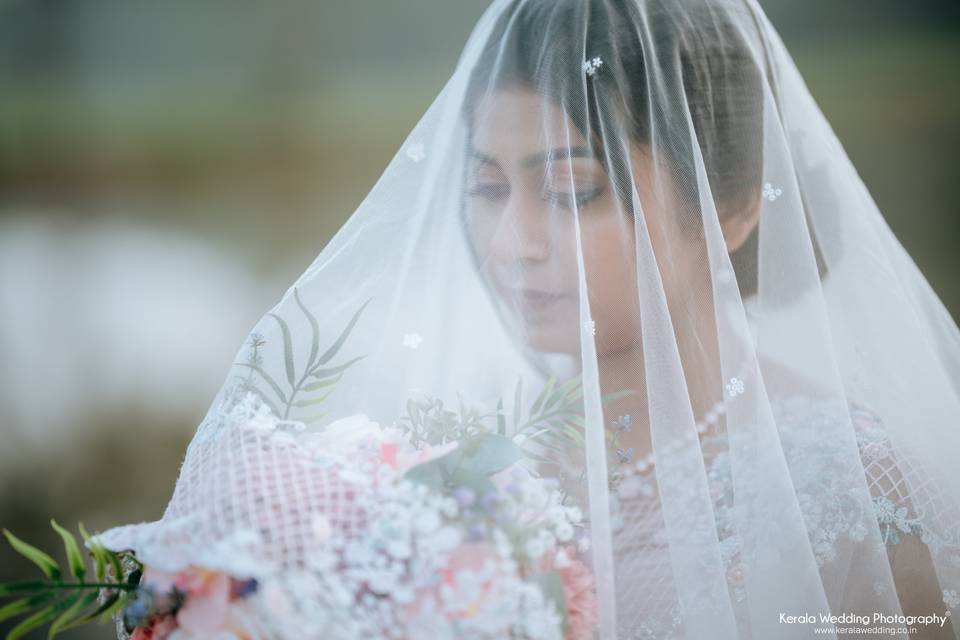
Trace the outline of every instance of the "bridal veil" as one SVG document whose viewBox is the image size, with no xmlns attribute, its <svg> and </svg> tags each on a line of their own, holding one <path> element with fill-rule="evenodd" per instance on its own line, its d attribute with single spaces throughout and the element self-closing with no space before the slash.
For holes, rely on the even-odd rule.
<svg viewBox="0 0 960 640">
<path fill-rule="evenodd" d="M 490 424 L 523 448 L 530 471 L 555 480 L 585 517 L 578 548 L 593 573 L 598 606 L 596 638 L 809 638 L 814 632 L 806 616 L 849 614 L 893 627 L 886 636 L 907 638 L 903 617 L 960 612 L 960 335 L 956 325 L 888 226 L 756 0 L 495 0 L 476 25 L 450 78 L 353 215 L 249 335 L 188 449 L 170 503 L 159 521 L 113 528 L 100 536 L 110 547 L 135 549 L 148 564 L 206 563 L 258 575 L 297 567 L 310 544 L 310 513 L 322 509 L 347 529 L 358 517 L 332 487 L 319 487 L 236 436 L 237 416 L 270 415 L 295 429 L 320 432 L 340 417 L 361 415 L 383 426 L 405 420 L 424 441 L 448 428 Z M 956 637 L 949 616 L 944 626 L 918 624 L 922 637 Z M 246 531 L 261 543 L 245 547 Z M 837 637 L 831 626 L 816 637 Z"/>
</svg>

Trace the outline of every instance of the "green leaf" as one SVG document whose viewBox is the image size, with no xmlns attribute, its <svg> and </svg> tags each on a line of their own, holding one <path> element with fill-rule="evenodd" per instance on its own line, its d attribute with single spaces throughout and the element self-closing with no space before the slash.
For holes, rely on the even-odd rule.
<svg viewBox="0 0 960 640">
<path fill-rule="evenodd" d="M 460 463 L 460 468 L 463 472 L 488 477 L 508 467 L 522 457 L 522 450 L 509 438 L 491 433 L 480 436 L 479 446 L 474 450 L 464 456 Z"/>
<path fill-rule="evenodd" d="M 0 583 L 0 597 L 7 597 L 18 593 L 36 591 L 43 589 L 49 586 L 49 582 L 39 581 L 20 581 L 8 583 Z"/>
<path fill-rule="evenodd" d="M 62 527 L 54 519 L 50 519 L 50 524 L 63 540 L 66 554 L 72 574 L 77 580 L 82 581 L 86 573 L 86 569 L 84 559 L 80 553 L 76 538 L 72 533 Z"/>
<path fill-rule="evenodd" d="M 85 528 L 81 521 L 78 526 L 85 543 L 89 549 L 94 558 L 95 570 L 95 577 L 98 582 L 103 582 L 106 578 L 106 564 L 107 560 L 104 554 L 102 545 L 92 541 L 91 537 Z"/>
<path fill-rule="evenodd" d="M 266 314 L 272 317 L 278 322 L 281 330 L 284 347 L 284 360 L 287 377 L 291 386 L 295 385 L 295 369 L 291 333 L 288 325 L 279 315 L 272 313 Z"/>
<path fill-rule="evenodd" d="M 348 324 L 338 338 L 318 360 L 318 364 L 326 364 L 339 350 L 353 328 L 360 314 L 372 298 L 366 301 L 355 313 Z"/>
<path fill-rule="evenodd" d="M 23 613 L 31 610 L 37 606 L 55 598 L 56 593 L 49 591 L 23 598 L 9 603 L 0 608 L 0 622 Z"/>
<path fill-rule="evenodd" d="M 316 369 L 310 373 L 310 377 L 321 378 L 326 378 L 340 373 L 356 362 L 367 356 L 365 355 L 360 355 L 350 360 L 345 364 L 334 367 L 320 369 Z"/>
<path fill-rule="evenodd" d="M 638 392 L 636 390 L 626 389 L 615 392 L 612 392 L 608 394 L 601 396 L 601 402 L 604 404 L 608 402 L 632 395 L 636 394 Z"/>
<path fill-rule="evenodd" d="M 311 342 L 311 349 L 306 368 L 308 371 L 312 368 L 319 349 L 319 335 L 320 333 L 318 321 L 304 304 L 300 298 L 298 289 L 294 286 L 294 297 L 301 310 L 307 318 L 311 326 L 312 339 Z"/>
<path fill-rule="evenodd" d="M 106 598 L 102 604 L 94 611 L 74 620 L 66 625 L 62 630 L 65 630 L 79 626 L 100 618 L 102 623 L 108 620 L 113 613 L 123 606 L 129 598 L 129 592 L 125 592 L 115 591 Z"/>
<path fill-rule="evenodd" d="M 325 393 L 318 396 L 314 398 L 307 400 L 303 400 L 293 403 L 293 406 L 300 408 L 312 406 L 322 403 L 332 392 L 332 389 Z"/>
<path fill-rule="evenodd" d="M 545 596 L 556 604 L 558 611 L 562 616 L 564 621 L 564 627 L 567 623 L 568 615 L 567 605 L 565 599 L 562 579 L 559 573 L 555 571 L 547 571 L 535 575 L 534 580 L 539 585 Z"/>
<path fill-rule="evenodd" d="M 270 375 L 259 366 L 243 362 L 235 362 L 235 366 L 241 366 L 249 368 L 258 373 L 271 387 L 274 392 L 275 392 L 282 402 L 286 403 L 287 401 L 286 396 L 280 387 Z"/>
<path fill-rule="evenodd" d="M 522 418 L 522 377 L 518 375 L 518 379 L 514 395 L 514 405 L 513 426 L 515 432 L 518 429 Z"/>
<path fill-rule="evenodd" d="M 15 536 L 8 530 L 4 528 L 3 532 L 11 546 L 19 553 L 31 561 L 39 567 L 46 577 L 52 580 L 59 580 L 62 574 L 58 565 L 51 556 L 21 540 Z"/>
<path fill-rule="evenodd" d="M 525 457 L 544 464 L 557 464 L 557 460 L 553 459 L 537 454 L 523 448 L 523 453 L 524 457 Z"/>
<path fill-rule="evenodd" d="M 326 378 L 310 384 L 304 386 L 302 390 L 310 392 L 315 391 L 324 387 L 336 384 L 342 377 L 338 375 L 330 378 Z"/>
<path fill-rule="evenodd" d="M 96 602 L 98 595 L 98 591 L 94 590 L 89 592 L 79 599 L 68 609 L 59 616 L 52 624 L 48 632 L 48 640 L 52 639 L 59 633 L 66 630 L 68 624 L 78 618 L 84 609 Z"/>
<path fill-rule="evenodd" d="M 570 392 L 574 390 L 579 383 L 579 377 L 574 377 L 554 389 L 553 392 L 544 404 L 543 409 L 544 412 L 548 411 L 559 405 L 566 397 Z"/>
<path fill-rule="evenodd" d="M 114 580 L 118 582 L 123 582 L 124 574 L 120 555 L 115 552 L 104 548 L 104 552 L 107 556 L 107 558 L 112 568 L 114 576 Z"/>
<path fill-rule="evenodd" d="M 8 633 L 5 640 L 15 640 L 23 636 L 30 631 L 42 625 L 51 620 L 58 615 L 59 611 L 55 605 L 49 605 L 23 620 Z"/>
<path fill-rule="evenodd" d="M 405 472 L 404 478 L 427 486 L 438 491 L 442 489 L 445 479 L 442 466 L 436 463 L 436 459 L 428 462 L 416 464 Z"/>
<path fill-rule="evenodd" d="M 100 617 L 101 622 L 107 622 L 114 614 L 125 606 L 130 598 L 130 592 L 124 592 L 119 594 L 116 600 L 111 603 L 109 598 L 99 610 L 93 614 Z"/>
<path fill-rule="evenodd" d="M 530 410 L 531 415 L 536 414 L 540 409 L 545 399 L 549 394 L 553 387 L 556 381 L 555 377 L 551 375 L 549 378 L 547 383 L 541 391 Z"/>
</svg>

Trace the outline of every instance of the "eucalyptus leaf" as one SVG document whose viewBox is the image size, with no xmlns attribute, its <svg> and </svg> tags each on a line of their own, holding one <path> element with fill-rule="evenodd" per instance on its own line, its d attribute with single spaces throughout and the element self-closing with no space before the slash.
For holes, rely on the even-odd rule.
<svg viewBox="0 0 960 640">
<path fill-rule="evenodd" d="M 524 452 L 509 438 L 495 434 L 487 434 L 480 436 L 479 445 L 464 455 L 460 463 L 460 467 L 464 472 L 486 477 L 496 474 L 522 458 Z"/>
</svg>

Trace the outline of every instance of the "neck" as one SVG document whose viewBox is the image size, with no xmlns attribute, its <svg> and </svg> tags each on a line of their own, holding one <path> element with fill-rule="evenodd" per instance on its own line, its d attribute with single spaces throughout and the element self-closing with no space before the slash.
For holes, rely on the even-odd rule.
<svg viewBox="0 0 960 640">
<path fill-rule="evenodd" d="M 652 447 L 648 411 L 646 373 L 642 345 L 638 344 L 619 351 L 598 353 L 598 361 L 601 392 L 607 394 L 626 389 L 634 390 L 634 394 L 604 404 L 604 418 L 607 426 L 620 415 L 630 414 L 632 419 L 631 431 L 620 434 L 619 441 L 622 447 L 634 447 L 634 459 L 650 454 Z M 700 420 L 721 398 L 722 386 L 719 365 L 719 350 L 712 315 L 707 326 L 685 326 L 677 328 L 677 335 L 694 338 L 678 341 L 681 361 L 694 420 Z M 689 317 L 688 314 L 677 314 L 681 317 Z"/>
</svg>

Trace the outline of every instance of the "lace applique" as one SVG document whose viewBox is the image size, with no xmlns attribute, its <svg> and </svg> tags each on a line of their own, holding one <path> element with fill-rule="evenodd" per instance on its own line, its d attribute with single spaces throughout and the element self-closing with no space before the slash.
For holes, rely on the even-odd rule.
<svg viewBox="0 0 960 640">
<path fill-rule="evenodd" d="M 816 561 L 820 567 L 836 559 L 838 546 L 844 539 L 857 544 L 865 540 L 871 526 L 879 526 L 882 539 L 889 545 L 898 544 L 906 534 L 916 536 L 935 553 L 949 550 L 956 565 L 960 567 L 960 548 L 955 527 L 951 527 L 947 518 L 943 531 L 933 532 L 924 528 L 904 479 L 907 465 L 902 455 L 897 457 L 880 419 L 874 413 L 858 405 L 844 406 L 803 396 L 777 399 L 773 405 L 778 431 Z M 736 529 L 735 498 L 725 434 L 704 437 L 703 452 L 716 452 L 709 460 L 706 471 L 714 507 L 717 533 L 730 594 L 735 603 L 746 598 L 742 568 L 744 543 Z M 650 542 L 664 537 L 651 527 L 661 526 L 655 477 L 652 473 L 632 475 L 613 495 L 614 518 L 625 553 L 666 554 L 666 539 L 659 545 Z M 629 628 L 631 638 L 682 638 L 682 620 L 662 606 L 659 613 L 646 615 L 640 623 Z M 854 427 L 859 456 L 852 456 L 848 448 L 837 441 L 838 420 L 847 420 L 842 411 L 847 411 Z M 769 538 L 771 545 L 776 546 L 777 525 L 774 521 L 749 544 L 754 549 Z M 863 496 L 861 477 L 865 472 L 870 498 Z M 937 505 L 935 495 L 925 498 L 926 504 Z M 669 584 L 669 560 L 663 568 Z M 921 482 L 916 484 L 935 493 L 935 489 Z M 633 530 L 628 541 L 626 529 Z M 647 561 L 652 566 L 659 566 L 652 560 Z M 886 585 L 875 585 L 876 591 Z"/>
</svg>

